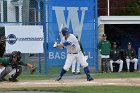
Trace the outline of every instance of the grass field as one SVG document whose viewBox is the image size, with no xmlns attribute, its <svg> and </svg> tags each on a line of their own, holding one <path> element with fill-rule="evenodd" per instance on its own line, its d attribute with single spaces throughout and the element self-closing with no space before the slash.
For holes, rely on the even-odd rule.
<svg viewBox="0 0 140 93">
<path fill-rule="evenodd" d="M 121 72 L 123 73 L 95 73 L 91 75 L 96 79 L 103 78 L 140 78 L 140 72 L 128 72 L 130 73 L 126 72 Z M 44 80 L 57 77 L 56 75 L 23 75 L 23 74 L 18 78 L 21 80 Z M 70 75 L 70 73 L 67 74 Z M 84 76 L 83 78 L 85 78 Z"/>
<path fill-rule="evenodd" d="M 126 87 L 122 86 L 124 87 L 120 86 L 122 87 L 116 86 L 93 86 L 95 87 L 91 86 L 87 86 L 85 87 L 62 87 L 48 88 L 27 88 L 13 89 L 6 89 L 6 90 L 4 89 L 0 89 L 0 91 L 42 91 L 53 92 L 57 92 L 72 93 L 140 93 L 140 87 Z"/>
<path fill-rule="evenodd" d="M 39 88 L 21 88 L 5 89 L 1 89 L 0 87 L 0 91 L 44 91 L 57 92 L 74 93 L 140 93 L 140 87 L 130 86 L 132 87 L 128 86 L 78 86 L 80 87 L 76 86 L 78 87 L 55 87 Z M 123 72 L 121 73 L 96 73 L 92 74 L 95 79 L 110 78 L 140 78 L 140 72 Z M 56 76 L 48 75 L 24 75 L 22 74 L 19 78 L 19 80 L 45 80 L 53 78 L 57 77 Z M 82 77 L 80 78 L 85 78 L 85 75 Z M 70 73 L 67 74 L 70 75 Z"/>
</svg>

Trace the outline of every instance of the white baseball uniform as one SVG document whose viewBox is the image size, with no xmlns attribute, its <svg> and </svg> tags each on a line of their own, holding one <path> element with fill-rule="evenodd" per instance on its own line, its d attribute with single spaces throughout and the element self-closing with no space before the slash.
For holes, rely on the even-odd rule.
<svg viewBox="0 0 140 93">
<path fill-rule="evenodd" d="M 134 59 L 126 59 L 127 68 L 129 71 L 130 67 L 129 69 L 130 63 L 130 62 L 134 63 L 134 70 L 137 70 L 138 59 L 136 58 L 132 58 Z"/>
<path fill-rule="evenodd" d="M 81 64 L 81 66 L 86 67 L 88 66 L 88 63 L 87 63 L 85 58 L 80 48 L 80 47 L 79 43 L 77 39 L 73 34 L 69 34 L 69 37 L 68 37 L 66 41 L 64 36 L 63 39 L 62 37 L 61 43 L 63 43 L 67 50 L 67 56 L 65 64 L 63 68 L 64 70 L 68 71 L 74 60 L 75 60 Z"/>
</svg>

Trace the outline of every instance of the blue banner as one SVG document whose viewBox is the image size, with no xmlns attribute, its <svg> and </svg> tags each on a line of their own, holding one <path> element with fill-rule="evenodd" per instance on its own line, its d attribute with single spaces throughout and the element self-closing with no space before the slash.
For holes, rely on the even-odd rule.
<svg viewBox="0 0 140 93">
<path fill-rule="evenodd" d="M 59 30 L 62 24 L 64 24 L 64 26 L 69 28 L 71 33 L 78 36 L 78 38 L 81 42 L 84 49 L 85 55 L 88 55 L 89 59 L 87 60 L 90 65 L 94 65 L 94 46 L 95 48 L 94 41 L 95 41 L 94 34 L 95 33 L 94 30 L 94 0 L 49 0 L 48 3 L 48 36 L 49 34 L 48 41 L 49 58 L 49 62 L 48 65 L 55 66 L 62 65 L 65 63 L 66 55 L 66 50 L 64 49 L 53 48 L 53 45 L 56 40 L 56 39 L 58 36 Z"/>
</svg>

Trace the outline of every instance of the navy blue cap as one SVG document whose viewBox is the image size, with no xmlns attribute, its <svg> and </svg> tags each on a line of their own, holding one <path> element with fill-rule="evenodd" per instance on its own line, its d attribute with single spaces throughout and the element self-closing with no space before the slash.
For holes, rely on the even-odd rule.
<svg viewBox="0 0 140 93">
<path fill-rule="evenodd" d="M 62 33 L 64 37 L 66 34 L 69 34 L 69 29 L 65 27 L 63 28 L 62 29 Z"/>
</svg>

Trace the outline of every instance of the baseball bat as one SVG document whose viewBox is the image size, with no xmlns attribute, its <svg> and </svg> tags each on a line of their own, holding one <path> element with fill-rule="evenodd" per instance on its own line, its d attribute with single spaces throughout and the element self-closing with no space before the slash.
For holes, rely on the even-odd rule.
<svg viewBox="0 0 140 93">
<path fill-rule="evenodd" d="M 60 26 L 57 38 L 57 42 L 60 35 L 61 38 L 61 32 L 64 26 L 64 24 L 60 24 L 62 25 Z"/>
</svg>

